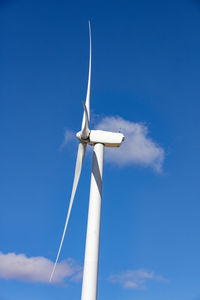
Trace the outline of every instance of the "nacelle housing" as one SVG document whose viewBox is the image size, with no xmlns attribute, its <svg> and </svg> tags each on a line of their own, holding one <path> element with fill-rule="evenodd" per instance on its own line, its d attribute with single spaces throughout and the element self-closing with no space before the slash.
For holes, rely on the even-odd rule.
<svg viewBox="0 0 200 300">
<path fill-rule="evenodd" d="M 92 130 L 90 131 L 89 140 L 89 144 L 93 146 L 94 145 L 98 143 L 100 143 L 104 145 L 106 147 L 120 147 L 121 144 L 124 139 L 125 139 L 123 134 L 121 133 L 116 133 L 107 131 L 99 130 Z"/>
</svg>

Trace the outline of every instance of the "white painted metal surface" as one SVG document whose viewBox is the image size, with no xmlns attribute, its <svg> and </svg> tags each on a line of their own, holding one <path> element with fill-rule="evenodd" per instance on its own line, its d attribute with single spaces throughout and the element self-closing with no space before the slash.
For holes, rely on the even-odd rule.
<svg viewBox="0 0 200 300">
<path fill-rule="evenodd" d="M 118 133 L 106 131 L 100 130 L 91 130 L 90 132 L 89 139 L 89 143 L 90 145 L 94 145 L 97 143 L 101 143 L 106 147 L 120 147 L 121 144 L 124 139 L 124 135 L 122 133 Z"/>
<path fill-rule="evenodd" d="M 92 46 L 91 42 L 92 44 L 91 37 L 91 30 L 90 21 L 89 24 L 89 30 L 90 46 L 90 52 L 89 63 L 89 67 L 88 80 L 87 91 L 85 105 L 87 110 L 88 116 L 88 121 L 90 121 L 90 97 L 91 81 L 91 67 L 92 51 Z M 82 131 L 85 125 L 85 113 L 83 113 L 83 116 L 81 129 Z"/>
<path fill-rule="evenodd" d="M 85 256 L 83 277 L 82 290 L 82 295 L 81 300 L 97 300 L 97 288 L 98 270 L 99 248 L 100 223 L 101 209 L 102 186 L 103 166 L 103 156 L 104 146 L 98 143 L 94 146 L 93 155 L 92 171 L 91 178 L 90 195 L 88 216 L 87 235 L 86 239 Z"/>
</svg>

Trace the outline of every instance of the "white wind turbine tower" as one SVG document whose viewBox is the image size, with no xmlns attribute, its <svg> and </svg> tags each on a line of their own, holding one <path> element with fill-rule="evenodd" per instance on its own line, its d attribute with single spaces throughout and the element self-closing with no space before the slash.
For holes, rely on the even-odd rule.
<svg viewBox="0 0 200 300">
<path fill-rule="evenodd" d="M 119 147 L 124 139 L 123 134 L 99 130 L 89 130 L 90 116 L 90 96 L 91 74 L 91 28 L 89 22 L 90 50 L 89 67 L 88 82 L 86 100 L 83 104 L 84 111 L 81 129 L 76 135 L 79 140 L 78 152 L 76 161 L 75 172 L 72 190 L 66 221 L 56 260 L 54 266 L 50 279 L 51 282 L 61 250 L 69 219 L 70 214 L 79 179 L 86 150 L 87 144 L 94 147 L 93 152 L 93 157 L 91 179 L 90 193 L 88 217 L 87 231 L 85 251 L 84 269 L 83 274 L 82 293 L 81 300 L 96 300 L 97 298 L 98 261 L 99 257 L 99 245 L 100 223 L 101 208 L 102 186 L 103 164 L 103 157 L 104 147 Z"/>
</svg>

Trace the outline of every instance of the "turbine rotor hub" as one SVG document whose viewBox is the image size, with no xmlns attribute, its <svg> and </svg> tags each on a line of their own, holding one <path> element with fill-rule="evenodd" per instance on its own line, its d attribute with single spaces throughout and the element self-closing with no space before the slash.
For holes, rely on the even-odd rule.
<svg viewBox="0 0 200 300">
<path fill-rule="evenodd" d="M 87 138 L 83 138 L 82 131 L 80 131 L 76 133 L 76 136 L 78 140 L 82 142 L 87 143 L 89 142 L 89 134 Z M 90 132 L 89 133 L 90 135 Z"/>
</svg>

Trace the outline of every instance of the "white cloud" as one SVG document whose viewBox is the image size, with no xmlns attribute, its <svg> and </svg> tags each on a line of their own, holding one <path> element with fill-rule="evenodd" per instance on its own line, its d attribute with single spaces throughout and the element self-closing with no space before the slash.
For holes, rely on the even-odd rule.
<svg viewBox="0 0 200 300">
<path fill-rule="evenodd" d="M 147 281 L 151 281 L 149 280 L 155 281 L 159 281 L 168 282 L 168 280 L 163 277 L 159 275 L 157 275 L 153 272 L 148 271 L 139 269 L 140 270 L 131 270 L 125 271 L 119 274 L 112 275 L 109 277 L 109 281 L 110 281 L 113 283 L 117 283 L 121 285 L 122 285 L 123 288 L 132 289 L 145 289 Z"/>
<path fill-rule="evenodd" d="M 125 140 L 119 149 L 115 148 L 110 148 L 105 151 L 105 159 L 109 162 L 114 163 L 120 165 L 129 165 L 131 164 L 152 167 L 158 172 L 162 170 L 162 166 L 164 159 L 164 151 L 162 147 L 161 147 L 148 136 L 148 130 L 147 126 L 141 123 L 135 123 L 124 119 L 120 117 L 112 116 L 103 118 L 100 122 L 95 128 L 105 130 L 117 132 L 120 131 L 125 135 Z"/>
<path fill-rule="evenodd" d="M 46 258 L 41 256 L 35 257 L 28 257 L 23 254 L 18 254 L 12 253 L 4 254 L 0 252 L 0 278 L 7 279 L 13 279 L 32 282 L 36 282 L 49 283 L 49 279 L 53 268 L 54 262 Z M 63 261 L 57 264 L 53 279 L 52 278 L 52 283 L 64 283 L 64 281 L 67 277 L 70 281 L 76 281 L 76 279 L 80 277 L 80 274 L 82 274 L 82 270 L 80 266 L 76 265 L 72 259 L 68 259 L 67 261 Z"/>
<path fill-rule="evenodd" d="M 64 134 L 64 138 L 62 143 L 60 147 L 60 151 L 61 150 L 69 143 L 74 139 L 75 135 L 74 131 L 70 130 L 71 129 L 66 129 Z"/>
</svg>

